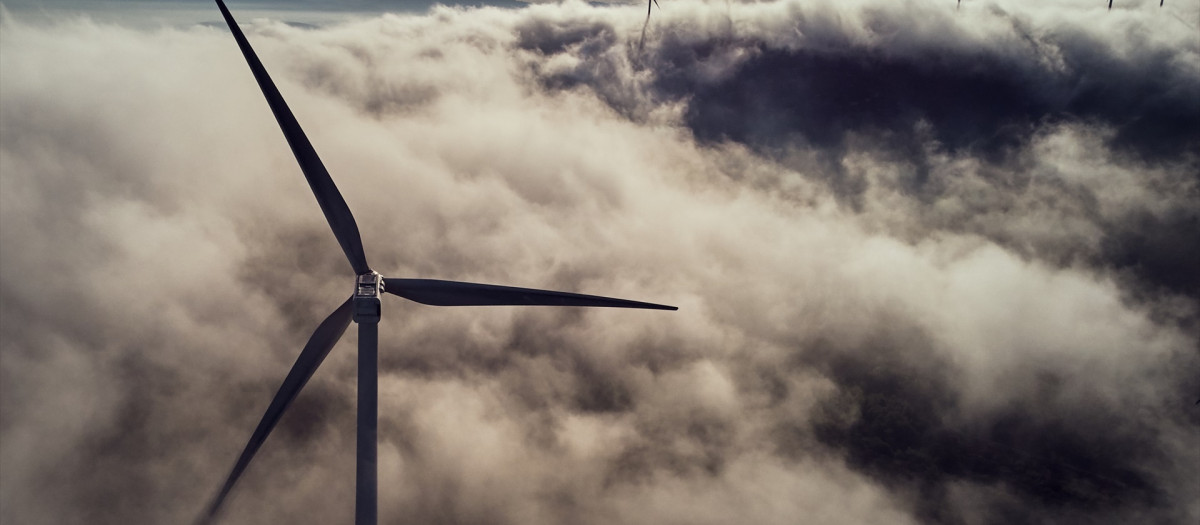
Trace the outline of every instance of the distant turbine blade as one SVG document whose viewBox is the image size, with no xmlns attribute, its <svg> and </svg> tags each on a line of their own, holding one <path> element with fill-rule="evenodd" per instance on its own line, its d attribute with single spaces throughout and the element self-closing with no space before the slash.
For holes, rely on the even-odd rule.
<svg viewBox="0 0 1200 525">
<path fill-rule="evenodd" d="M 345 331 L 352 318 L 352 299 L 348 299 L 322 322 L 312 335 L 289 372 L 237 461 L 225 482 L 204 513 L 197 521 L 197 525 L 206 525 L 212 522 L 226 497 L 267 437 L 278 422 L 284 412 L 316 370 Z"/>
<path fill-rule="evenodd" d="M 531 305 L 598 307 L 633 308 L 667 310 L 677 310 L 678 307 L 629 300 L 563 292 L 442 280 L 384 278 L 384 291 L 423 304 L 439 306 Z"/>
<path fill-rule="evenodd" d="M 356 274 L 370 273 L 370 269 L 367 263 L 358 228 L 349 208 L 317 154 L 260 61 L 222 0 L 215 1 L 235 38 L 294 154 L 331 228 Z"/>
</svg>

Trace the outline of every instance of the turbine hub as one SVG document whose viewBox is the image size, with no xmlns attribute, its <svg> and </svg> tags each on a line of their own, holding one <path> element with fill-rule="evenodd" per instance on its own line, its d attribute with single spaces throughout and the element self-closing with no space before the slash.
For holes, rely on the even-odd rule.
<svg viewBox="0 0 1200 525">
<path fill-rule="evenodd" d="M 372 271 L 371 272 L 357 275 L 355 281 L 355 286 L 353 298 L 354 305 L 353 320 L 357 323 L 378 323 L 381 317 L 381 302 L 380 297 L 383 292 L 384 283 L 379 273 Z"/>
</svg>

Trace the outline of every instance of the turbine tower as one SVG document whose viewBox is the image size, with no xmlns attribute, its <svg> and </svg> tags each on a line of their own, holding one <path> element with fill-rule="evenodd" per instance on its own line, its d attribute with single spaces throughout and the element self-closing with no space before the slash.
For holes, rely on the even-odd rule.
<svg viewBox="0 0 1200 525">
<path fill-rule="evenodd" d="M 368 266 L 356 223 L 345 201 L 301 128 L 222 0 L 215 0 L 288 142 L 336 238 L 356 275 L 353 294 L 320 323 L 293 365 L 225 481 L 197 521 L 201 525 L 212 523 L 229 493 L 284 412 L 353 320 L 358 326 L 357 459 L 355 525 L 375 525 L 377 521 L 377 360 L 378 326 L 381 316 L 381 294 L 388 293 L 423 304 L 441 306 L 497 305 L 538 305 L 606 307 L 677 310 L 671 306 L 581 294 L 431 279 L 385 278 Z"/>
</svg>

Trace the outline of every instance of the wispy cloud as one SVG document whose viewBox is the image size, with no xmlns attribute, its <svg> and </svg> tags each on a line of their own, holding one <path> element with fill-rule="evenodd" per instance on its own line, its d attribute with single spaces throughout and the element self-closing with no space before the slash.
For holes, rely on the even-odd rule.
<svg viewBox="0 0 1200 525">
<path fill-rule="evenodd" d="M 310 29 L 259 18 L 245 29 L 355 212 L 371 262 L 387 275 L 469 280 L 638 298 L 681 306 L 675 313 L 526 309 L 440 309 L 391 300 L 381 336 L 380 507 L 384 523 L 793 523 L 799 515 L 817 523 L 1195 522 L 1200 436 L 1197 262 L 1200 46 L 1191 30 L 1156 8 L 1112 10 L 1086 2 L 1007 2 L 998 7 L 863 2 L 665 3 L 638 50 L 644 6 L 535 5 L 521 10 L 436 8 L 424 15 L 387 15 Z M 229 34 L 214 27 L 138 29 L 81 19 L 34 25 L 6 15 L 0 45 L 0 521 L 18 523 L 175 523 L 194 518 L 226 472 L 313 326 L 350 292 L 345 262 Z M 353 512 L 354 338 L 351 331 L 306 388 L 236 489 L 225 516 L 228 523 L 342 522 Z"/>
</svg>

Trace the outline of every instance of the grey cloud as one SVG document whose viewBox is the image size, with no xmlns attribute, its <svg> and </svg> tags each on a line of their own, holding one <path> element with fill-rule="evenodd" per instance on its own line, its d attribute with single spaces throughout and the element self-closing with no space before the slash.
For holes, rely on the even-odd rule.
<svg viewBox="0 0 1200 525">
<path fill-rule="evenodd" d="M 353 208 L 372 264 L 388 275 L 455 279 L 572 290 L 679 304 L 674 314 L 543 309 L 442 309 L 390 301 L 381 336 L 381 515 L 385 523 L 793 523 L 799 515 L 818 523 L 1194 522 L 1200 386 L 1195 285 L 1196 135 L 1177 125 L 1195 117 L 1196 44 L 1180 31 L 1153 26 L 1150 11 L 1080 12 L 1081 21 L 1025 3 L 956 16 L 929 6 L 864 3 L 670 4 L 653 23 L 639 52 L 642 8 L 536 4 L 522 10 L 437 8 L 422 16 L 385 16 L 311 30 L 260 19 L 246 29 Z M 80 21 L 33 26 L 5 17 L 0 78 L 0 520 L 24 523 L 164 523 L 190 520 L 214 491 L 309 332 L 348 291 L 345 263 L 228 34 L 210 27 L 145 31 Z M 338 523 L 353 513 L 354 333 L 351 329 L 296 402 L 236 490 L 225 515 L 227 523 Z"/>
<path fill-rule="evenodd" d="M 910 214 L 930 218 L 929 205 L 950 202 L 972 216 L 990 212 L 992 205 L 958 192 L 938 171 L 959 177 L 963 167 L 944 165 L 946 157 L 980 159 L 984 186 L 1030 186 L 1040 159 L 1028 157 L 1029 147 L 1061 125 L 1086 131 L 1087 145 L 1134 171 L 1159 166 L 1171 173 L 1153 189 L 1173 208 L 1156 210 L 1086 211 L 1101 236 L 1087 251 L 1029 243 L 995 231 L 995 225 L 972 230 L 1035 256 L 1067 262 L 1082 259 L 1135 275 L 1144 284 L 1196 296 L 1197 288 L 1189 268 L 1200 262 L 1186 233 L 1196 220 L 1196 156 L 1200 143 L 1200 81 L 1194 64 L 1199 49 L 1192 32 L 1157 13 L 1114 22 L 1093 11 L 1071 18 L 1033 8 L 1010 14 L 997 6 L 958 13 L 930 5 L 879 5 L 867 3 L 840 8 L 770 4 L 742 10 L 726 24 L 714 23 L 714 13 L 664 20 L 661 34 L 650 42 L 645 55 L 633 58 L 611 36 L 613 28 L 593 21 L 533 20 L 522 32 L 522 45 L 559 58 L 544 61 L 571 67 L 533 68 L 549 89 L 588 88 L 622 114 L 645 119 L 649 108 L 681 103 L 683 122 L 702 143 L 739 142 L 831 187 L 846 205 L 864 207 L 863 193 L 882 182 L 910 194 Z M 901 172 L 885 182 L 846 161 L 866 153 Z M 1091 208 L 1098 189 L 1077 186 L 1053 192 Z M 1012 211 L 1011 192 L 988 191 Z M 1141 35 L 1130 40 L 1112 37 L 1121 30 Z M 952 228 L 956 225 L 925 223 L 920 228 Z M 615 74 L 641 68 L 643 75 Z"/>
</svg>

